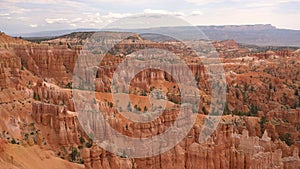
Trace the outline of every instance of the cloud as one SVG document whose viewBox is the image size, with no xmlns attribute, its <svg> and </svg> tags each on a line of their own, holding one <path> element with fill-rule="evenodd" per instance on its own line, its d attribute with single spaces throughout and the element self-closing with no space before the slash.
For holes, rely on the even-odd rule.
<svg viewBox="0 0 300 169">
<path fill-rule="evenodd" d="M 201 6 L 199 5 L 204 5 L 212 3 L 217 3 L 224 2 L 224 0 L 185 0 L 186 2 L 195 4 Z"/>
<path fill-rule="evenodd" d="M 13 19 L 17 20 L 24 21 L 22 22 L 30 21 L 30 18 L 29 17 L 25 17 L 21 16 L 22 17 L 16 17 Z"/>
<path fill-rule="evenodd" d="M 190 17 L 187 18 L 188 21 L 194 24 L 201 25 L 231 25 L 254 24 L 272 24 L 276 26 L 279 26 L 287 28 L 293 28 L 297 27 L 294 25 L 296 25 L 300 26 L 297 22 L 293 22 L 290 20 L 295 20 L 296 16 L 296 14 L 290 15 L 286 14 L 282 15 L 278 13 L 273 12 L 273 8 L 256 8 L 255 10 L 251 8 L 244 8 L 229 7 L 225 8 L 220 8 L 213 11 L 214 12 L 207 12 L 206 10 L 204 14 L 200 16 Z M 286 17 L 286 19 L 283 18 Z M 300 15 L 299 13 L 298 16 Z"/>
<path fill-rule="evenodd" d="M 35 28 L 39 26 L 36 24 L 30 24 L 29 26 L 33 28 Z"/>
<path fill-rule="evenodd" d="M 117 19 L 127 17 L 134 15 L 130 13 L 117 13 L 109 12 L 108 14 L 103 16 L 103 18 L 112 19 Z"/>
<path fill-rule="evenodd" d="M 3 0 L 3 2 L 13 4 L 22 4 L 20 3 L 30 4 L 47 5 L 53 4 L 56 5 L 61 4 L 59 5 L 64 5 L 69 6 L 78 7 L 84 4 L 84 3 L 79 2 L 75 1 L 67 0 L 50 0 L 52 1 L 46 0 Z"/>
<path fill-rule="evenodd" d="M 250 3 L 245 5 L 248 7 L 253 8 L 268 7 L 272 7 L 276 5 L 273 3 Z"/>
<path fill-rule="evenodd" d="M 8 4 L 3 7 L 1 7 L 1 4 L 0 6 L 2 9 L 1 10 L 5 11 L 5 14 L 10 14 L 8 15 L 15 14 L 23 14 L 27 12 L 29 12 L 32 10 L 16 6 L 10 5 L 12 4 Z"/>
<path fill-rule="evenodd" d="M 281 3 L 283 3 L 299 1 L 300 0 L 271 0 L 273 1 L 267 0 L 262 0 L 258 2 L 257 0 L 185 0 L 186 2 L 195 4 L 200 6 L 209 4 L 218 3 L 222 3 L 227 5 L 228 4 L 237 3 L 241 3 L 245 5 L 245 6 L 252 7 L 258 7 L 271 6 L 275 6 Z"/>
<path fill-rule="evenodd" d="M 44 21 L 48 24 L 67 24 L 73 27 L 85 25 L 84 26 L 88 25 L 93 26 L 102 26 L 115 20 L 133 15 L 134 14 L 128 13 L 116 13 L 110 12 L 106 14 L 100 14 L 99 12 L 93 13 L 87 12 L 89 13 L 77 14 L 79 17 L 72 18 L 72 16 L 67 17 L 49 18 L 44 19 Z"/>
<path fill-rule="evenodd" d="M 299 15 L 297 7 L 294 2 L 299 2 L 299 0 L 262 0 L 259 2 L 255 0 L 180 0 L 182 1 L 170 0 L 165 1 L 157 0 L 142 0 L 138 1 L 130 0 L 85 0 L 87 1 L 78 0 L 74 1 L 70 0 L 31 0 L 1 0 L 0 5 L 0 21 L 4 30 L 8 32 L 27 32 L 39 30 L 44 30 L 67 29 L 76 27 L 81 28 L 100 28 L 112 22 L 122 18 L 130 16 L 147 14 L 162 15 L 169 15 L 176 16 L 193 24 L 200 24 L 204 25 L 215 24 L 242 24 L 269 23 L 283 27 L 290 28 L 300 28 L 299 22 L 295 22 Z M 120 7 L 114 7 L 117 3 Z"/>
<path fill-rule="evenodd" d="M 46 18 L 45 21 L 49 24 L 60 23 L 64 23 L 68 21 L 66 18 Z"/>
<path fill-rule="evenodd" d="M 245 2 L 245 6 L 251 8 L 257 8 L 270 7 L 274 7 L 279 5 L 280 4 L 285 3 L 292 2 L 294 1 L 288 0 L 272 0 L 274 1 L 263 0 L 259 2 L 251 0 L 245 0 L 247 1 L 243 1 Z"/>
<path fill-rule="evenodd" d="M 5 17 L 11 15 L 8 13 L 2 13 L 1 12 L 0 17 Z"/>
<path fill-rule="evenodd" d="M 182 12 L 178 12 L 163 10 L 146 9 L 144 11 L 145 14 L 154 14 L 169 15 L 180 16 L 184 16 L 186 15 Z"/>
<path fill-rule="evenodd" d="M 123 4 L 121 5 L 128 4 L 136 5 L 139 4 L 144 4 L 155 3 L 159 3 L 162 1 L 160 0 L 138 0 L 140 1 L 132 0 L 87 0 L 88 2 L 92 2 L 98 4 L 108 3 L 111 4 Z"/>
<path fill-rule="evenodd" d="M 195 16 L 199 15 L 203 15 L 203 12 L 200 10 L 196 10 L 192 11 L 191 15 Z"/>
</svg>

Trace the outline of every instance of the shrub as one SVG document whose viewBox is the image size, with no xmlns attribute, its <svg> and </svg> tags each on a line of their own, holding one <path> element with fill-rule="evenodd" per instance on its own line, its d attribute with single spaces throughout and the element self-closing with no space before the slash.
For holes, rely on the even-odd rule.
<svg viewBox="0 0 300 169">
<path fill-rule="evenodd" d="M 66 88 L 72 89 L 72 82 L 68 82 L 66 86 Z"/>
<path fill-rule="evenodd" d="M 130 101 L 127 106 L 127 109 L 130 113 L 132 110 Z"/>
<path fill-rule="evenodd" d="M 80 155 L 80 154 L 77 149 L 78 148 L 71 147 L 71 152 L 69 156 L 70 156 L 70 161 L 72 162 L 76 161 L 76 160 Z"/>
<path fill-rule="evenodd" d="M 34 92 L 33 98 L 36 100 L 40 100 L 40 98 L 38 94 Z"/>
<path fill-rule="evenodd" d="M 284 141 L 288 146 L 291 146 L 293 143 L 291 136 L 291 134 L 289 133 L 285 133 L 285 134 L 280 136 L 280 138 L 279 136 L 280 140 Z"/>
<path fill-rule="evenodd" d="M 253 106 L 255 105 L 251 104 L 250 109 L 248 114 L 250 115 L 248 116 L 256 116 L 258 114 L 259 108 L 258 106 Z"/>
<path fill-rule="evenodd" d="M 260 125 L 261 134 L 265 133 L 264 132 L 264 125 L 267 121 L 267 120 L 265 116 L 262 116 L 259 123 Z"/>
<path fill-rule="evenodd" d="M 223 115 L 224 114 L 225 115 L 229 115 L 230 113 L 229 107 L 228 106 L 228 102 L 225 102 L 224 111 Z"/>
<path fill-rule="evenodd" d="M 88 148 L 92 147 L 92 143 L 88 142 L 86 144 L 87 149 Z"/>
<path fill-rule="evenodd" d="M 114 107 L 113 106 L 113 103 L 111 102 L 108 103 L 110 108 Z"/>
<path fill-rule="evenodd" d="M 82 137 L 80 137 L 80 143 L 83 144 L 85 143 L 85 139 Z"/>
<path fill-rule="evenodd" d="M 13 138 L 11 142 L 13 144 L 17 144 L 16 140 Z"/>
<path fill-rule="evenodd" d="M 300 95 L 299 94 L 298 90 L 295 90 L 295 94 L 294 92 L 295 96 L 296 96 Z"/>
</svg>

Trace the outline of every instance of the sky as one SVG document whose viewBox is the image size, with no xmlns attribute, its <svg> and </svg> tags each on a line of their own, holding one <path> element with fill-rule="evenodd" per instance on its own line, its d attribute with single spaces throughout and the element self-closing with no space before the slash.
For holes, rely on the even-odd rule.
<svg viewBox="0 0 300 169">
<path fill-rule="evenodd" d="M 262 0 L 258 1 L 252 0 L 231 0 L 227 1 L 223 0 L 77 0 L 73 1 L 69 0 L 33 0 L 29 1 L 25 0 L 0 0 L 0 31 L 10 34 L 25 33 L 56 30 L 84 28 L 101 28 L 108 24 L 122 18 L 136 15 L 149 14 L 165 14 L 180 18 L 192 25 L 234 25 L 257 24 L 271 24 L 279 28 L 283 28 L 300 30 L 300 0 Z"/>
</svg>

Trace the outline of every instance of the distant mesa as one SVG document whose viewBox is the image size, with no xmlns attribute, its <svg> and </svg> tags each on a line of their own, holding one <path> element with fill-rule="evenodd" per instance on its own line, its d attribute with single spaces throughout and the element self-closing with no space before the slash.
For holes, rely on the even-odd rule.
<svg viewBox="0 0 300 169">
<path fill-rule="evenodd" d="M 213 26 L 196 26 L 209 38 L 207 39 L 218 41 L 232 39 L 236 40 L 239 43 L 249 44 L 261 46 L 289 46 L 300 47 L 300 30 L 280 29 L 270 24 L 257 24 L 255 25 L 235 25 Z M 21 36 L 29 39 L 33 37 L 44 37 L 51 38 L 60 36 L 74 32 L 87 32 L 104 31 L 127 32 L 145 33 L 149 32 L 153 32 L 164 35 L 168 34 L 175 35 L 180 38 L 184 40 L 189 40 L 197 38 L 202 39 L 203 35 L 201 32 L 194 32 L 195 27 L 187 26 L 180 26 L 176 27 L 162 27 L 142 29 L 107 29 L 103 30 L 97 29 L 88 29 L 88 28 L 68 30 L 62 30 L 48 31 L 28 33 L 19 33 L 12 36 Z"/>
</svg>

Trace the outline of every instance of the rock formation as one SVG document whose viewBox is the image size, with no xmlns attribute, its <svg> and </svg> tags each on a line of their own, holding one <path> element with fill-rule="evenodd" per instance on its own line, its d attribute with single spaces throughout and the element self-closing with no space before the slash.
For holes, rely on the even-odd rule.
<svg viewBox="0 0 300 169">
<path fill-rule="evenodd" d="M 95 76 L 95 83 L 96 95 L 93 105 L 94 109 L 98 106 L 110 126 L 125 135 L 132 137 L 150 137 L 164 132 L 173 124 L 177 117 L 180 100 L 180 92 L 174 78 L 181 78 L 183 82 L 188 75 L 180 64 L 163 65 L 164 68 L 176 73 L 172 76 L 166 72 L 156 69 L 149 69 L 139 72 L 130 82 L 129 94 L 132 100 L 132 107 L 142 105 L 141 109 L 145 107 L 143 112 L 150 108 L 147 98 L 151 93 L 153 88 L 161 89 L 166 95 L 167 108 L 161 116 L 149 123 L 135 123 L 125 119 L 119 112 L 118 102 L 114 102 L 110 95 L 112 78 L 119 64 L 123 62 L 126 55 L 130 54 L 139 49 L 153 48 L 171 51 L 183 59 L 194 75 L 201 94 L 201 102 L 199 108 L 193 113 L 199 113 L 198 118 L 192 129 L 182 141 L 169 151 L 153 157 L 138 159 L 132 159 L 125 154 L 112 154 L 102 149 L 93 143 L 89 132 L 83 130 L 82 125 L 89 125 L 100 137 L 111 138 L 105 124 L 94 124 L 88 120 L 96 115 L 91 113 L 85 124 L 79 123 L 72 96 L 72 75 L 79 54 L 82 50 L 82 45 L 90 35 L 82 33 L 69 35 L 37 44 L 0 34 L 0 65 L 1 115 L 0 128 L 6 141 L 11 143 L 13 138 L 26 148 L 32 148 L 37 143 L 40 148 L 53 150 L 58 156 L 74 162 L 81 162 L 82 158 L 86 169 L 142 168 L 168 168 L 189 169 L 198 168 L 223 169 L 266 168 L 279 169 L 298 168 L 300 164 L 299 154 L 300 104 L 299 89 L 300 83 L 299 50 L 285 49 L 271 49 L 265 50 L 258 48 L 256 53 L 232 40 L 213 43 L 221 58 L 225 72 L 227 88 L 226 87 L 227 98 L 222 119 L 216 130 L 206 142 L 199 142 L 198 138 L 203 128 L 203 121 L 210 110 L 211 94 L 209 77 L 206 68 L 190 49 L 185 47 L 179 42 L 155 42 L 143 39 L 136 35 L 123 41 L 110 50 L 103 60 L 98 66 L 95 74 L 88 72 L 79 72 L 86 75 Z M 123 72 L 122 76 L 116 83 L 120 84 L 119 92 L 126 93 L 122 86 L 124 79 L 129 77 L 132 72 Z M 74 86 L 77 90 L 88 89 L 88 84 L 83 83 L 78 86 Z M 130 113 L 127 102 L 122 112 Z M 1 141 L 0 151 L 5 149 Z M 111 33 L 112 36 L 120 36 L 116 33 Z M 79 103 L 83 106 L 89 103 Z M 167 142 L 175 139 L 168 138 Z M 197 41 L 190 44 L 197 45 Z M 200 54 L 206 53 L 201 50 Z"/>
</svg>

